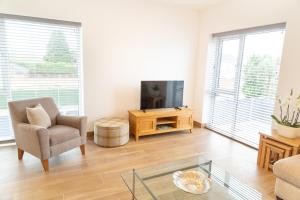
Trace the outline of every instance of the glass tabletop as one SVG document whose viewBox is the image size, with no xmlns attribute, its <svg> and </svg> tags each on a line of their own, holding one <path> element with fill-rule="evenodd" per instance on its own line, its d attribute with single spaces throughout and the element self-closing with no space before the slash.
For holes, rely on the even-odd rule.
<svg viewBox="0 0 300 200">
<path fill-rule="evenodd" d="M 132 199 L 137 200 L 221 200 L 259 200 L 263 199 L 262 195 L 254 189 L 241 182 L 232 176 L 227 172 L 216 166 L 214 162 L 201 156 L 193 157 L 148 167 L 140 169 L 134 169 L 121 174 L 123 180 L 132 194 Z M 191 170 L 197 170 L 202 172 L 212 180 L 210 189 L 207 193 L 199 195 L 188 193 L 176 187 L 173 181 L 173 173 L 177 171 L 188 171 Z"/>
</svg>

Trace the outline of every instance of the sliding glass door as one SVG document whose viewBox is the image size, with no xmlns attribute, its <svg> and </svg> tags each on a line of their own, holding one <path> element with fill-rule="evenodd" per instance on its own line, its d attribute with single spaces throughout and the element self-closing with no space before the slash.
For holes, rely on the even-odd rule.
<svg viewBox="0 0 300 200">
<path fill-rule="evenodd" d="M 209 121 L 207 126 L 211 129 L 256 147 L 257 146 L 259 137 L 257 132 L 270 129 L 272 120 L 270 116 L 273 112 L 275 101 L 279 71 L 279 67 L 284 36 L 284 27 L 277 27 L 272 29 L 244 32 L 237 34 L 228 34 L 216 37 L 216 54 L 213 66 L 211 88 L 210 93 L 211 99 L 209 113 Z"/>
</svg>

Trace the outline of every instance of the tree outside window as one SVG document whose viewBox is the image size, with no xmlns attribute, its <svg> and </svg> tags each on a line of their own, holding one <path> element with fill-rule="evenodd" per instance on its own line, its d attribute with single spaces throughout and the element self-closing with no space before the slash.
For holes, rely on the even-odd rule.
<svg viewBox="0 0 300 200">
<path fill-rule="evenodd" d="M 276 61 L 273 57 L 265 55 L 265 56 L 256 55 L 252 55 L 245 66 L 244 67 L 244 83 L 242 87 L 243 94 L 248 98 L 255 97 L 262 97 L 267 95 L 268 94 L 273 94 L 275 89 L 276 84 L 274 82 L 276 78 L 276 73 L 278 64 L 279 64 L 277 59 Z"/>
</svg>

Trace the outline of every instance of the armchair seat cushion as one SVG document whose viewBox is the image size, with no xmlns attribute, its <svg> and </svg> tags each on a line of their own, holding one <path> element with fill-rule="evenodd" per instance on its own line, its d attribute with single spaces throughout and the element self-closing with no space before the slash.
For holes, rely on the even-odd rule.
<svg viewBox="0 0 300 200">
<path fill-rule="evenodd" d="M 278 161 L 274 164 L 273 171 L 276 176 L 281 179 L 299 188 L 300 188 L 300 155 L 296 155 L 296 156 L 289 157 Z"/>
<path fill-rule="evenodd" d="M 71 140 L 75 138 L 80 138 L 80 134 L 78 129 L 71 127 L 63 125 L 56 125 L 54 126 L 53 126 L 48 129 L 49 133 L 50 142 L 50 146 L 52 146 L 66 142 Z"/>
</svg>

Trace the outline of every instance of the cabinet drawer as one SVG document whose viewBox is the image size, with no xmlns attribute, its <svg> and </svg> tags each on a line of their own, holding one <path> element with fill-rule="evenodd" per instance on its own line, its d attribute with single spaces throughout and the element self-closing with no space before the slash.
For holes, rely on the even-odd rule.
<svg viewBox="0 0 300 200">
<path fill-rule="evenodd" d="M 139 119 L 138 126 L 138 131 L 140 134 L 152 132 L 155 130 L 156 130 L 156 120 L 153 118 L 147 118 L 143 119 Z"/>
</svg>

